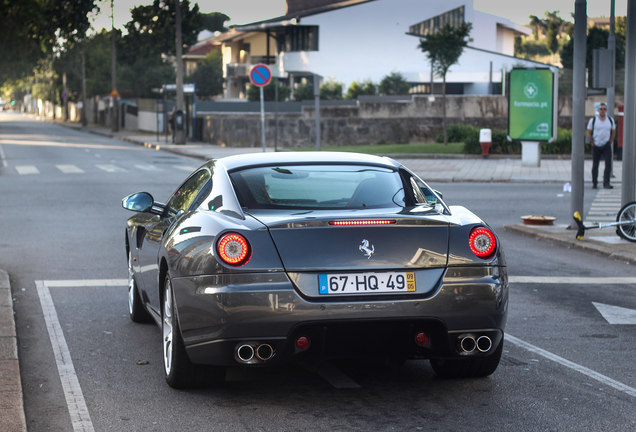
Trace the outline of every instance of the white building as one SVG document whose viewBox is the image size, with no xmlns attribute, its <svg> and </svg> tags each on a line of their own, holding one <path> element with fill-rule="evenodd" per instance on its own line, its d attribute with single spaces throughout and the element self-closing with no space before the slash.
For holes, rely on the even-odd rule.
<svg viewBox="0 0 636 432">
<path fill-rule="evenodd" d="M 531 34 L 530 29 L 515 24 L 509 20 L 474 10 L 472 0 L 349 0 L 345 1 L 321 0 L 287 0 L 287 10 L 284 16 L 246 25 L 238 26 L 216 39 L 222 43 L 226 81 L 225 98 L 245 98 L 250 64 L 269 60 L 278 74 L 293 83 L 301 77 L 317 75 L 343 83 L 345 89 L 354 81 L 370 80 L 376 84 L 393 71 L 402 74 L 411 85 L 413 94 L 430 92 L 431 68 L 426 56 L 418 47 L 420 39 L 417 35 L 426 29 L 438 27 L 447 22 L 472 22 L 471 41 L 456 65 L 452 66 L 447 76 L 447 94 L 501 94 L 504 72 L 515 66 L 545 66 L 537 63 L 514 57 L 514 36 Z M 434 83 L 441 83 L 441 77 L 434 77 Z"/>
</svg>

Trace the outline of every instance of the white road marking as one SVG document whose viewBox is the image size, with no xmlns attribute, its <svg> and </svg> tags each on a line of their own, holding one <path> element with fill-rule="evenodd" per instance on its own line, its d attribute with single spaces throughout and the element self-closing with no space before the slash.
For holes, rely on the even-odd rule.
<svg viewBox="0 0 636 432">
<path fill-rule="evenodd" d="M 108 164 L 100 164 L 96 165 L 96 167 L 104 171 L 111 173 L 121 172 L 125 172 L 126 170 L 116 165 Z"/>
<path fill-rule="evenodd" d="M 622 307 L 604 304 L 603 303 L 591 302 L 608 323 L 614 325 L 636 325 L 636 310 Z"/>
<path fill-rule="evenodd" d="M 79 279 L 77 280 L 43 280 L 44 284 L 48 287 L 86 287 L 109 286 L 128 286 L 128 279 Z"/>
<path fill-rule="evenodd" d="M 182 165 L 174 165 L 174 168 L 184 171 L 189 172 L 193 172 L 196 168 L 197 167 Z"/>
<path fill-rule="evenodd" d="M 636 284 L 636 277 L 573 277 L 565 276 L 561 277 L 557 276 L 509 276 L 509 283 L 523 283 L 546 284 L 592 284 L 596 285 L 621 284 Z"/>
<path fill-rule="evenodd" d="M 142 170 L 147 171 L 160 171 L 160 169 L 153 165 L 147 164 L 136 164 L 135 167 Z"/>
<path fill-rule="evenodd" d="M 44 317 L 49 335 L 66 400 L 74 432 L 94 432 L 94 428 L 86 404 L 74 367 L 72 360 L 50 293 L 50 291 L 44 281 L 35 281 L 43 312 Z"/>
<path fill-rule="evenodd" d="M 94 432 L 93 426 L 62 330 L 50 293 L 49 287 L 95 287 L 126 286 L 129 282 L 125 279 L 87 279 L 85 280 L 53 280 L 35 281 L 50 339 L 72 422 L 75 432 Z M 636 398 L 636 389 L 599 373 L 528 343 L 507 333 L 506 340 L 513 344 L 573 370 L 631 396 Z M 556 283 L 591 283 L 602 283 L 597 281 L 603 280 L 608 283 L 608 279 L 618 281 L 613 283 L 628 283 L 624 280 L 634 281 L 636 278 L 588 278 L 516 276 L 510 278 L 510 282 L 523 283 L 537 283 L 537 279 L 544 281 L 539 283 L 555 283 L 554 280 L 563 280 Z M 355 388 L 358 384 L 341 376 L 322 371 L 321 375 L 330 382 L 335 381 L 338 388 Z M 577 282 L 562 282 L 566 281 L 577 280 Z"/>
<path fill-rule="evenodd" d="M 8 165 L 6 161 L 6 157 L 2 145 L 0 145 L 0 160 L 2 167 L 7 167 Z"/>
<path fill-rule="evenodd" d="M 56 165 L 57 168 L 61 171 L 66 174 L 80 174 L 84 173 L 84 171 L 76 166 L 74 165 Z"/>
<path fill-rule="evenodd" d="M 506 332 L 505 340 L 513 344 L 543 357 L 580 373 L 603 384 L 608 386 L 634 397 L 636 397 L 636 389 L 583 366 L 573 362 L 547 351 L 526 342 L 513 336 Z"/>
<path fill-rule="evenodd" d="M 24 175 L 39 174 L 39 170 L 35 166 L 31 165 L 18 165 L 20 166 L 15 166 L 16 171 L 21 175 Z"/>
</svg>

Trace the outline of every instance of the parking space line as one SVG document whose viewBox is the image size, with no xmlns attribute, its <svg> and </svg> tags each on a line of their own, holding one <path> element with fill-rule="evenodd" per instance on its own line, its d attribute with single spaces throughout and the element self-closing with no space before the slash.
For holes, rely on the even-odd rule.
<svg viewBox="0 0 636 432">
<path fill-rule="evenodd" d="M 550 276 L 509 276 L 509 282 L 511 283 L 560 284 L 600 284 L 604 285 L 611 284 L 636 284 L 636 277 L 590 277 Z"/>
<path fill-rule="evenodd" d="M 561 357 L 548 351 L 542 349 L 515 337 L 508 333 L 505 333 L 505 340 L 513 344 L 543 357 L 580 373 L 603 384 L 636 398 L 636 389 L 583 366 Z"/>
<path fill-rule="evenodd" d="M 8 165 L 6 161 L 6 156 L 4 152 L 3 146 L 0 143 L 0 163 L 2 167 L 7 167 Z"/>
<path fill-rule="evenodd" d="M 94 432 L 94 428 L 86 404 L 74 367 L 70 353 L 59 320 L 54 304 L 52 300 L 49 288 L 44 281 L 35 281 L 36 286 L 55 359 L 68 408 L 74 432 Z"/>
</svg>

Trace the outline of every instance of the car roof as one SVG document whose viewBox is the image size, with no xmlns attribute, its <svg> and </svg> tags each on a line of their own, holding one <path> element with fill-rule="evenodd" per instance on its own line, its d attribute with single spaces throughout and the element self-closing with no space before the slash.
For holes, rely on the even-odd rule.
<svg viewBox="0 0 636 432">
<path fill-rule="evenodd" d="M 310 151 L 308 152 L 275 152 L 253 153 L 244 154 L 225 157 L 217 160 L 225 166 L 228 171 L 253 166 L 284 164 L 307 164 L 316 163 L 357 164 L 381 166 L 389 168 L 396 168 L 402 166 L 390 158 L 379 156 L 347 152 L 324 152 Z"/>
</svg>

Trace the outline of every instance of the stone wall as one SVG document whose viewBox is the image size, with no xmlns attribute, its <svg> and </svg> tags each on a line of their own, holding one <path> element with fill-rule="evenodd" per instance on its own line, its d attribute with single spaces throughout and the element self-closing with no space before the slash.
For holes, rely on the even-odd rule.
<svg viewBox="0 0 636 432">
<path fill-rule="evenodd" d="M 321 122 L 321 145 L 334 146 L 388 143 L 414 143 L 434 140 L 442 130 L 442 97 L 415 96 L 387 102 L 374 98 L 362 99 L 347 106 L 324 106 L 320 108 Z M 199 116 L 201 128 L 199 134 L 201 141 L 219 145 L 242 147 L 259 147 L 261 143 L 260 113 L 210 113 Z M 446 96 L 447 124 L 459 123 L 472 125 L 480 128 L 507 129 L 507 99 L 502 96 Z M 277 137 L 278 147 L 313 147 L 315 143 L 315 107 L 304 106 L 301 113 L 280 113 L 276 124 L 274 113 L 266 113 L 266 140 L 268 146 L 272 146 Z M 562 117 L 559 127 L 567 127 L 571 123 L 571 119 Z"/>
</svg>

